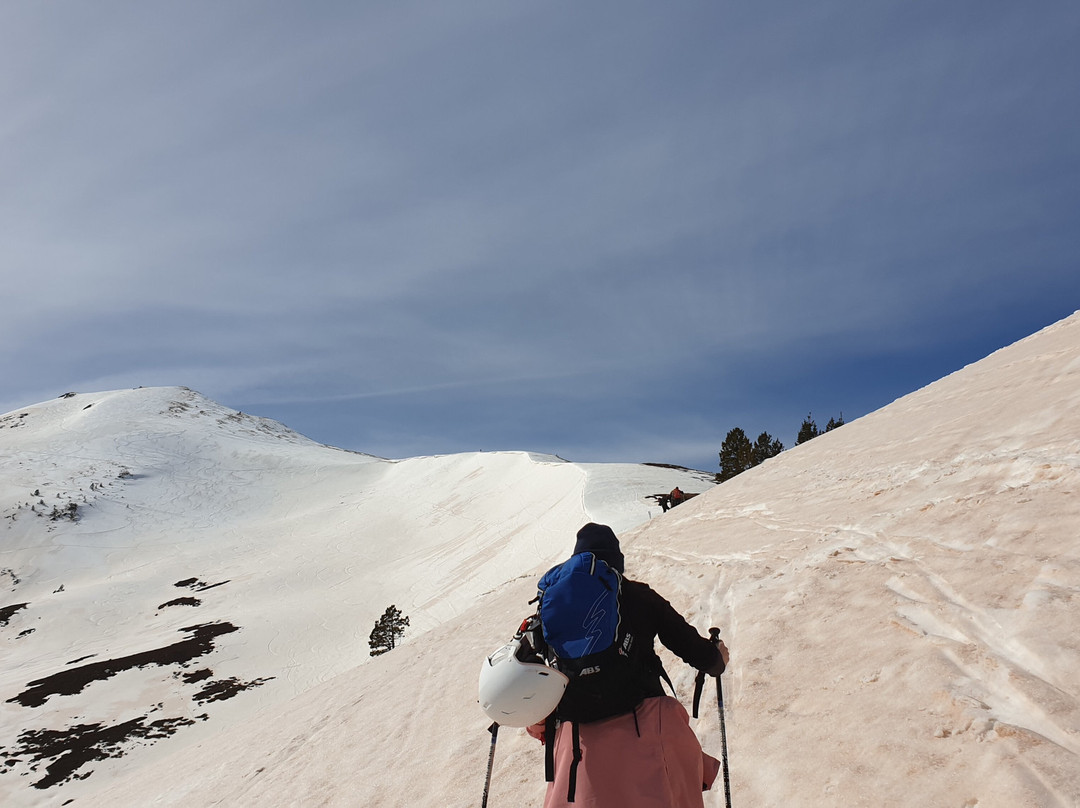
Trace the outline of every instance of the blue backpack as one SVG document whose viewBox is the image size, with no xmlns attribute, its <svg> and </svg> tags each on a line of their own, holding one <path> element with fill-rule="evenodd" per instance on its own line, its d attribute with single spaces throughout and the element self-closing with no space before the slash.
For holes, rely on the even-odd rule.
<svg viewBox="0 0 1080 808">
<path fill-rule="evenodd" d="M 647 694 L 631 657 L 634 639 L 622 621 L 621 609 L 622 575 L 591 552 L 584 552 L 549 570 L 538 582 L 538 615 L 548 661 L 571 679 L 554 716 L 562 720 L 585 723 L 632 711 Z"/>
</svg>

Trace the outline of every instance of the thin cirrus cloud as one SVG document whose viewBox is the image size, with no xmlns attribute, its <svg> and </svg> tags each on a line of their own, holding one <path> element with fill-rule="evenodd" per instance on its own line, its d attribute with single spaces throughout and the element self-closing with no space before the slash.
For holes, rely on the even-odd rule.
<svg viewBox="0 0 1080 808">
<path fill-rule="evenodd" d="M 1072 312 L 1080 295 L 1072 213 L 1078 206 L 1074 42 L 1080 11 L 1052 2 L 1038 16 L 1007 3 L 958 3 L 943 7 L 835 2 L 757 7 L 728 4 L 660 9 L 644 3 L 528 7 L 478 1 L 454 6 L 428 2 L 215 7 L 23 6 L 0 11 L 0 139 L 0 264 L 7 300 L 0 330 L 5 411 L 82 384 L 186 384 L 237 408 L 279 418 L 325 442 L 392 451 L 447 433 L 447 445 L 580 446 L 595 460 L 659 452 L 656 422 L 672 423 L 672 462 L 711 463 L 714 451 L 686 454 L 737 424 L 788 436 L 808 409 L 856 416 Z"/>
</svg>

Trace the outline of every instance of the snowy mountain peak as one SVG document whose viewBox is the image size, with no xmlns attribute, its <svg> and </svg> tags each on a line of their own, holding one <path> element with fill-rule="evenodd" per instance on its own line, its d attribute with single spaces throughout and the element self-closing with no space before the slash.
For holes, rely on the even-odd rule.
<svg viewBox="0 0 1080 808">
<path fill-rule="evenodd" d="M 177 430 L 177 423 L 183 423 L 185 430 L 191 429 L 198 420 L 204 422 L 204 427 L 213 426 L 223 434 L 247 438 L 263 436 L 299 442 L 312 442 L 277 422 L 228 409 L 196 392 L 184 387 L 154 387 L 91 393 L 66 393 L 55 399 L 26 407 L 0 416 L 0 428 L 19 429 L 18 435 L 24 437 L 29 433 L 34 442 L 49 438 L 97 440 L 122 432 L 134 433 L 147 432 L 154 434 Z"/>
</svg>

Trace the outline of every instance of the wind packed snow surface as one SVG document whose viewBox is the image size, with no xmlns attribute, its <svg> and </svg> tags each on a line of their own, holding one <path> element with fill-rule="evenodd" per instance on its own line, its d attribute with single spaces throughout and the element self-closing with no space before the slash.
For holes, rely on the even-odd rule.
<svg viewBox="0 0 1080 808">
<path fill-rule="evenodd" d="M 689 472 L 643 466 L 585 466 L 519 453 L 386 461 L 317 446 L 271 423 L 226 411 L 186 390 L 129 391 L 61 399 L 1 417 L 4 612 L 0 799 L 4 804 L 354 806 L 479 805 L 491 739 L 475 693 L 481 659 L 507 639 L 528 612 L 539 574 L 567 553 L 582 521 L 610 521 L 623 538 L 629 575 L 649 582 L 703 631 L 718 624 L 734 655 L 723 681 L 734 806 L 1080 806 L 1080 343 L 1080 313 L 857 421 L 821 436 L 713 489 Z M 542 749 L 521 731 L 505 728 L 499 733 L 489 806 L 541 806 L 544 792 Z M 123 756 L 87 759 L 58 784 L 72 728 L 100 724 L 102 734 L 134 722 L 136 731 L 104 749 Z M 389 602 L 414 618 L 403 645 L 371 660 L 363 639 Z M 721 754 L 716 700 L 710 693 L 694 726 L 707 752 Z M 648 496 L 676 485 L 703 494 L 664 515 Z M 663 654 L 683 701 L 690 702 L 694 671 Z M 91 679 L 85 667 L 104 660 L 122 671 Z M 705 804 L 725 804 L 720 789 Z"/>
<path fill-rule="evenodd" d="M 371 666 L 367 636 L 387 605 L 395 604 L 411 619 L 405 642 L 388 660 L 429 642 L 511 578 L 554 562 L 569 551 L 577 527 L 593 518 L 624 530 L 662 513 L 656 497 L 676 486 L 699 493 L 713 486 L 712 475 L 643 465 L 579 465 L 527 452 L 467 454 L 391 461 L 316 444 L 274 422 L 229 410 L 184 388 L 161 388 L 67 395 L 0 416 L 0 805 L 83 804 L 122 775 L 170 764 L 179 749 L 210 741 L 226 728 L 288 708 L 289 700 L 341 674 Z M 134 794 L 106 799 L 104 805 L 140 805 L 156 799 Z"/>
</svg>

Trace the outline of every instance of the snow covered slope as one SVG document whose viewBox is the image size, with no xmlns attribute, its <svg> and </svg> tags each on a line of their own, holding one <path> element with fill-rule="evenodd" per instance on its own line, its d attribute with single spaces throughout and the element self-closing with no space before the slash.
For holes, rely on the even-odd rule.
<svg viewBox="0 0 1080 808">
<path fill-rule="evenodd" d="M 734 805 L 763 806 L 1080 806 L 1080 590 L 1080 315 L 1076 315 L 855 422 L 804 444 L 623 535 L 629 574 L 650 581 L 698 626 L 721 625 L 735 657 L 724 680 Z M 224 732 L 110 784 L 78 805 L 288 805 L 379 806 L 476 805 L 480 801 L 490 737 L 475 698 L 479 660 L 508 636 L 527 609 L 540 564 L 528 576 L 508 567 L 499 585 L 422 639 L 341 675 Z M 541 806 L 543 757 L 537 744 L 517 730 L 500 732 L 490 806 Z M 715 703 L 709 700 L 696 728 L 708 751 L 720 753 Z M 692 671 L 668 657 L 667 665 L 686 703 L 692 691 Z M 724 805 L 719 792 L 705 804 Z"/>
<path fill-rule="evenodd" d="M 16 518 L 3 528 L 5 568 L 22 570 L 3 603 L 29 602 L 2 627 L 4 699 L 26 695 L 35 676 L 189 640 L 188 652 L 213 645 L 183 667 L 143 667 L 90 683 L 75 696 L 50 695 L 40 708 L 4 703 L 4 804 L 144 805 L 398 806 L 479 804 L 490 738 L 475 696 L 480 659 L 508 637 L 529 608 L 537 575 L 566 550 L 580 520 L 623 514 L 636 501 L 641 519 L 618 521 L 631 576 L 649 581 L 702 630 L 719 624 L 735 656 L 724 681 L 734 804 L 780 806 L 1080 806 L 1080 586 L 1080 313 L 853 423 L 801 445 L 661 516 L 646 496 L 675 484 L 634 481 L 635 495 L 593 514 L 597 491 L 614 491 L 609 472 L 525 455 L 474 455 L 389 462 L 327 449 L 176 391 L 138 391 L 157 400 L 153 441 L 127 426 L 97 437 L 63 434 L 100 405 L 125 406 L 126 393 L 62 400 L 3 417 L 4 501 Z M 43 757 L 36 765 L 11 737 L 29 728 L 132 721 L 188 717 L 195 722 L 151 747 L 75 770 L 93 776 L 43 790 L 29 787 L 65 756 L 37 736 Z M 540 806 L 544 790 L 541 748 L 519 730 L 499 736 L 490 805 Z M 391 653 L 369 660 L 362 640 L 381 609 L 393 600 L 422 627 Z M 75 523 L 29 513 L 27 485 L 64 507 L 80 486 L 87 497 Z M 694 726 L 708 751 L 721 752 L 714 700 Z M 666 655 L 667 667 L 687 704 L 694 672 Z M 139 444 L 154 461 L 128 466 L 114 449 Z M 214 430 L 160 429 L 174 418 L 208 419 Z M 214 682 L 236 698 L 201 702 L 193 695 Z M 29 439 L 32 415 L 55 442 L 49 450 Z M 200 606 L 161 606 L 179 596 L 199 599 Z M 386 542 L 393 529 L 425 541 Z M 631 466 L 643 475 L 670 471 Z M 341 590 L 357 601 L 341 606 Z"/>
<path fill-rule="evenodd" d="M 135 769 L 369 661 L 367 636 L 386 606 L 396 604 L 411 620 L 406 644 L 466 612 L 485 594 L 523 571 L 552 563 L 567 553 L 579 525 L 595 519 L 625 530 L 661 512 L 653 496 L 675 487 L 701 492 L 712 486 L 711 475 L 645 465 L 579 465 L 526 453 L 480 453 L 390 461 L 316 444 L 276 423 L 229 410 L 184 388 L 152 388 L 62 397 L 0 416 L 0 716 L 0 803 L 10 805 L 56 804 L 94 790 L 124 771 Z"/>
<path fill-rule="evenodd" d="M 1080 315 L 1075 315 L 880 410 L 793 450 L 635 533 L 643 562 L 655 551 L 705 572 L 709 600 L 701 609 L 725 623 L 737 658 L 727 683 L 739 802 L 762 805 L 1079 806 L 1080 802 L 1080 366 Z M 665 562 L 652 569 L 676 588 L 688 576 Z"/>
</svg>

